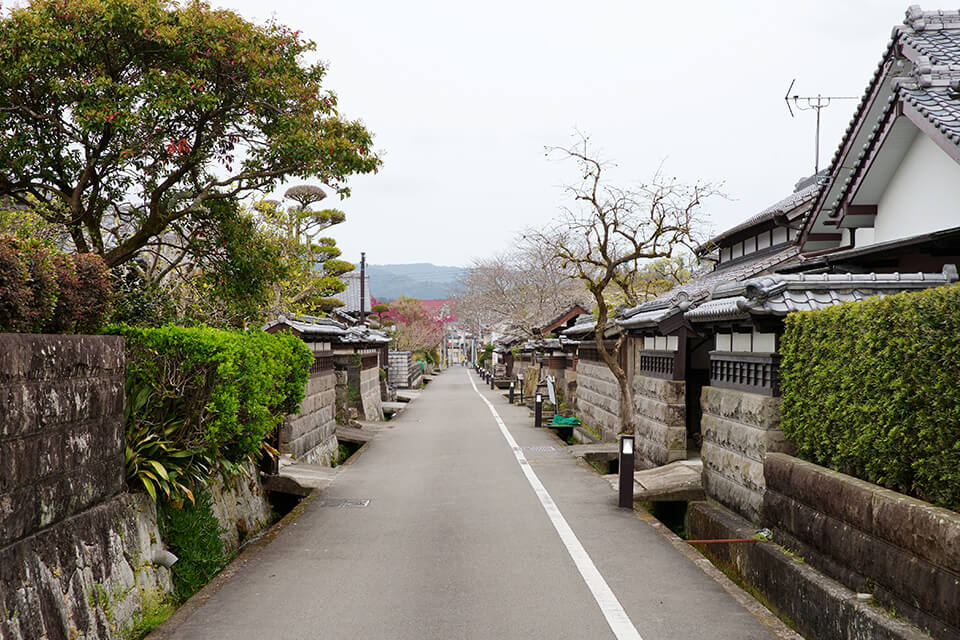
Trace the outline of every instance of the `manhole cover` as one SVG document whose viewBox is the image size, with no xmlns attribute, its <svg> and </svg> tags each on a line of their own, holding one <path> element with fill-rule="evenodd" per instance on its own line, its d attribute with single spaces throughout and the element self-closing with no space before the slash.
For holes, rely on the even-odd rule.
<svg viewBox="0 0 960 640">
<path fill-rule="evenodd" d="M 362 508 L 368 506 L 370 499 L 326 499 L 319 502 L 319 507 L 350 508 Z"/>
<path fill-rule="evenodd" d="M 552 452 L 557 450 L 554 446 L 529 446 L 521 448 L 524 450 L 536 452 Z"/>
</svg>

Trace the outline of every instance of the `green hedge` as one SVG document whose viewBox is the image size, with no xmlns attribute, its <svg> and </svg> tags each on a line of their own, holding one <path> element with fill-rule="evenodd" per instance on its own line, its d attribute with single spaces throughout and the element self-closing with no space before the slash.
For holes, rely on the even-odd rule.
<svg viewBox="0 0 960 640">
<path fill-rule="evenodd" d="M 798 449 L 799 457 L 954 510 L 960 510 L 960 286 L 948 286 L 917 293 L 906 293 L 787 316 L 782 346 L 781 380 L 783 397 L 783 430 Z"/>
<path fill-rule="evenodd" d="M 264 439 L 281 424 L 285 414 L 296 413 L 303 397 L 313 355 L 302 341 L 288 334 L 269 334 L 259 331 L 244 332 L 168 326 L 155 329 L 113 325 L 107 331 L 125 337 L 128 363 L 128 389 L 138 396 L 133 405 L 137 411 L 128 418 L 127 432 L 142 431 L 144 423 L 179 450 L 207 453 L 214 463 L 224 460 L 234 464 L 257 454 Z"/>
</svg>

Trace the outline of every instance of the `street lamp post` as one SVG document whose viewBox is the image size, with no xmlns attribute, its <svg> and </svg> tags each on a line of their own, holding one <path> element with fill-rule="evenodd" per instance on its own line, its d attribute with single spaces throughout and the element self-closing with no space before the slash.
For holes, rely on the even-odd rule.
<svg viewBox="0 0 960 640">
<path fill-rule="evenodd" d="M 622 435 L 620 440 L 619 455 L 619 502 L 618 506 L 621 508 L 633 508 L 633 483 L 634 479 L 633 475 L 635 454 L 634 451 L 635 439 L 633 435 Z"/>
</svg>

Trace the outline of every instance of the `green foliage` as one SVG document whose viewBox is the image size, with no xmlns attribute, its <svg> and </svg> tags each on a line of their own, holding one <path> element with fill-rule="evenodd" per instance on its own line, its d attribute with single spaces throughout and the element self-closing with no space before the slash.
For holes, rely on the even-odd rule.
<svg viewBox="0 0 960 640">
<path fill-rule="evenodd" d="M 275 283 L 287 277 L 288 270 L 283 260 L 283 244 L 262 226 L 255 212 L 244 210 L 236 200 L 211 203 L 208 210 L 190 229 L 181 224 L 181 260 L 165 279 L 165 289 L 176 306 L 177 322 L 188 325 L 203 324 L 226 328 L 262 324 L 266 317 Z"/>
<path fill-rule="evenodd" d="M 234 13 L 194 0 L 37 0 L 7 8 L 0 17 L 0 131 L 0 193 L 20 204 L 41 203 L 44 219 L 66 231 L 79 251 L 100 253 L 111 267 L 132 260 L 151 239 L 162 237 L 174 223 L 203 214 L 209 202 L 269 189 L 291 176 L 319 180 L 344 197 L 350 192 L 344 181 L 352 174 L 376 171 L 381 161 L 371 149 L 372 137 L 362 124 L 339 116 L 336 96 L 324 87 L 326 67 L 304 59 L 314 56 L 315 45 L 295 31 L 273 22 L 256 26 Z"/>
<path fill-rule="evenodd" d="M 5 234 L 0 234 L 0 331 L 59 333 L 94 333 L 101 327 L 105 316 L 109 312 L 112 293 L 108 270 L 100 257 L 88 254 L 72 255 L 63 253 L 40 241 L 24 240 Z"/>
<path fill-rule="evenodd" d="M 124 422 L 126 426 L 125 466 L 127 480 L 134 488 L 141 487 L 156 501 L 161 493 L 167 500 L 181 501 L 185 498 L 193 502 L 195 498 L 191 487 L 200 486 L 210 474 L 214 464 L 210 456 L 201 451 L 183 450 L 175 440 L 183 429 L 184 419 L 182 415 L 167 416 L 164 423 L 157 425 L 148 420 L 142 419 L 152 401 L 153 389 L 142 381 L 134 382 L 128 379 L 124 411 Z"/>
<path fill-rule="evenodd" d="M 334 296 L 347 288 L 340 276 L 354 269 L 354 265 L 339 259 L 341 252 L 332 238 L 319 236 L 323 231 L 345 220 L 345 213 L 334 209 L 314 210 L 310 206 L 326 197 L 320 188 L 309 185 L 299 185 L 287 190 L 285 197 L 296 202 L 295 206 L 285 207 L 274 201 L 263 201 L 257 204 L 258 223 L 279 248 L 278 265 L 282 267 L 282 274 L 274 281 L 270 312 L 275 315 L 284 314 L 322 315 L 344 304 Z"/>
<path fill-rule="evenodd" d="M 114 326 L 107 331 L 126 337 L 130 407 L 127 424 L 129 481 L 142 484 L 147 491 L 163 477 L 157 466 L 164 466 L 168 483 L 153 487 L 173 496 L 184 493 L 175 483 L 190 488 L 191 480 L 206 475 L 209 466 L 221 467 L 248 459 L 258 454 L 265 438 L 282 423 L 284 415 L 298 411 L 314 356 L 302 341 L 288 334 L 269 334 L 259 331 L 243 332 L 167 326 L 155 329 Z"/>
<path fill-rule="evenodd" d="M 486 365 L 487 361 L 491 359 L 494 348 L 493 345 L 486 345 L 478 357 L 478 360 L 481 365 Z"/>
<path fill-rule="evenodd" d="M 178 558 L 171 570 L 176 596 L 179 601 L 186 600 L 204 586 L 224 568 L 229 560 L 220 537 L 221 528 L 211 509 L 210 498 L 206 492 L 198 492 L 195 503 L 178 504 L 162 500 L 158 504 L 158 521 L 161 537 L 169 548 Z"/>
<path fill-rule="evenodd" d="M 171 602 L 164 601 L 151 605 L 135 616 L 135 621 L 132 627 L 124 632 L 124 640 L 140 640 L 145 637 L 174 613 L 175 609 L 175 605 Z"/>
<path fill-rule="evenodd" d="M 803 458 L 954 510 L 960 510 L 960 351 L 960 286 L 948 286 L 917 293 L 905 293 L 788 316 L 782 346 L 781 383 L 784 401 L 782 427 Z"/>
<path fill-rule="evenodd" d="M 169 291 L 158 283 L 148 281 L 144 276 L 143 261 L 138 259 L 111 269 L 112 284 L 117 293 L 113 311 L 110 317 L 112 323 L 144 327 L 159 327 L 176 321 L 178 313 L 174 298 Z"/>
</svg>

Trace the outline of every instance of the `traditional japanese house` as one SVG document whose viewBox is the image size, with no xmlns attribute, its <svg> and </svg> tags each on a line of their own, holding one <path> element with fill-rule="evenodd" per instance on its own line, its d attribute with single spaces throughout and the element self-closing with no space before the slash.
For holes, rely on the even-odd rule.
<svg viewBox="0 0 960 640">
<path fill-rule="evenodd" d="M 956 283 L 960 257 L 960 30 L 960 13 L 953 11 L 924 12 L 912 6 L 903 25 L 897 27 L 830 166 L 822 175 L 799 185 L 794 195 L 713 239 L 700 253 L 719 258 L 715 270 L 625 314 L 618 324 L 638 338 L 634 349 L 638 452 L 656 465 L 684 455 L 680 429 L 683 425 L 687 457 L 702 443 L 703 479 L 708 495 L 756 522 L 764 488 L 763 457 L 767 452 L 790 450 L 779 428 L 779 342 L 785 316 L 792 311 L 815 309 L 874 296 Z"/>
</svg>

